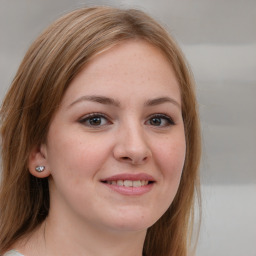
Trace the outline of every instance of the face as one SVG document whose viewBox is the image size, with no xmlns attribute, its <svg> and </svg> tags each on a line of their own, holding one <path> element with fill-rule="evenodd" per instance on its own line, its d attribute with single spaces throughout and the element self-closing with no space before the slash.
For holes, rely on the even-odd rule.
<svg viewBox="0 0 256 256">
<path fill-rule="evenodd" d="M 45 165 L 50 174 L 50 194 L 51 200 L 50 215 L 68 216 L 70 221 L 79 220 L 87 224 L 118 231 L 127 230 L 145 230 L 160 218 L 172 202 L 178 188 L 185 157 L 185 142 L 184 129 L 181 110 L 181 100 L 179 86 L 170 63 L 158 49 L 143 41 L 126 41 L 94 57 L 90 62 L 77 76 L 71 83 L 65 94 L 60 106 L 50 125 L 46 143 L 42 145 L 40 151 Z"/>
</svg>

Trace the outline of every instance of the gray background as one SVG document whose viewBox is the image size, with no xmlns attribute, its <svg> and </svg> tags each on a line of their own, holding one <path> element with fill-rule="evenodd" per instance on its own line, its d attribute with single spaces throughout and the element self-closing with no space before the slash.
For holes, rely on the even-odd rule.
<svg viewBox="0 0 256 256">
<path fill-rule="evenodd" d="M 139 8 L 151 14 L 171 32 L 179 43 L 192 67 L 197 84 L 197 92 L 200 110 L 203 138 L 203 157 L 201 169 L 203 200 L 203 219 L 202 228 L 197 255 L 202 256 L 256 256 L 256 110 L 256 0 L 145 0 L 108 1 L 56 0 L 0 0 L 0 99 L 2 99 L 28 47 L 44 28 L 61 15 L 70 10 L 87 5 L 109 5 Z"/>
</svg>

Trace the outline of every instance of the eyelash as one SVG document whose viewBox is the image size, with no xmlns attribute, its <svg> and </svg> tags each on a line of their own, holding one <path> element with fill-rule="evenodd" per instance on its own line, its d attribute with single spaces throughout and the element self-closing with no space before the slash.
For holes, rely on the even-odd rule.
<svg viewBox="0 0 256 256">
<path fill-rule="evenodd" d="M 165 114 L 155 114 L 151 115 L 147 121 L 148 122 L 152 121 L 152 119 L 162 119 L 167 122 L 165 125 L 154 125 L 150 124 L 153 126 L 158 127 L 167 127 L 172 125 L 176 125 L 175 124 L 172 118 L 169 116 Z"/>
<path fill-rule="evenodd" d="M 85 116 L 80 120 L 78 121 L 82 124 L 85 124 L 86 126 L 86 122 L 90 122 L 90 118 L 92 120 L 94 118 L 100 118 L 101 121 L 103 117 L 107 122 L 109 124 L 111 124 L 111 122 L 110 122 L 108 117 L 105 115 L 101 113 L 91 113 Z M 92 127 L 99 127 L 104 126 L 100 123 L 99 125 L 93 125 L 89 123 L 87 123 L 87 126 Z"/>
<path fill-rule="evenodd" d="M 78 121 L 82 124 L 87 125 L 87 126 L 96 128 L 104 126 L 108 124 L 112 124 L 112 123 L 109 118 L 105 115 L 101 113 L 91 113 L 87 115 L 80 120 Z M 156 127 L 167 127 L 175 124 L 172 118 L 169 116 L 165 114 L 154 114 L 150 116 L 145 123 Z M 167 122 L 166 124 L 162 125 L 161 126 L 162 121 L 159 122 L 161 122 L 160 125 L 154 125 L 151 123 L 150 123 L 154 118 L 157 119 L 162 119 Z M 86 122 L 88 122 L 93 121 L 93 117 L 94 118 L 100 118 L 100 123 L 95 125 Z M 102 123 L 102 119 L 106 119 L 106 123 L 104 124 L 100 124 Z"/>
</svg>

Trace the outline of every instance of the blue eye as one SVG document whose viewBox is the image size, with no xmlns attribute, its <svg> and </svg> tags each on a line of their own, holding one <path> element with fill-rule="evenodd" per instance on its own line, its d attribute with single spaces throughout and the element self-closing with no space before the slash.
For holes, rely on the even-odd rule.
<svg viewBox="0 0 256 256">
<path fill-rule="evenodd" d="M 96 114 L 90 114 L 82 118 L 79 122 L 87 126 L 93 127 L 94 126 L 103 126 L 111 122 L 102 114 L 98 114 L 94 113 Z"/>
<path fill-rule="evenodd" d="M 168 116 L 163 114 L 157 114 L 152 116 L 148 119 L 147 124 L 158 127 L 164 127 L 168 126 L 173 125 L 175 124 L 171 117 Z"/>
</svg>

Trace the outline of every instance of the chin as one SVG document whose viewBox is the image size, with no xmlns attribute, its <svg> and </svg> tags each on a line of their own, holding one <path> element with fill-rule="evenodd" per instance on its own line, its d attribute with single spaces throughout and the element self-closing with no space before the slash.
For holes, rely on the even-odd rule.
<svg viewBox="0 0 256 256">
<path fill-rule="evenodd" d="M 145 212 L 141 211 L 142 212 L 134 211 L 130 212 L 126 211 L 126 212 L 122 214 L 123 213 L 115 214 L 117 215 L 113 218 L 114 222 L 112 222 L 112 226 L 117 230 L 122 231 L 135 231 L 133 232 L 140 231 L 145 231 L 155 223 L 161 216 L 158 215 L 156 216 L 149 211 Z"/>
</svg>

